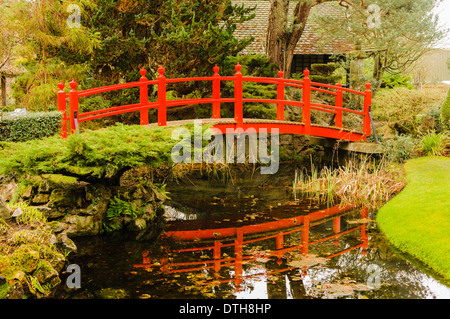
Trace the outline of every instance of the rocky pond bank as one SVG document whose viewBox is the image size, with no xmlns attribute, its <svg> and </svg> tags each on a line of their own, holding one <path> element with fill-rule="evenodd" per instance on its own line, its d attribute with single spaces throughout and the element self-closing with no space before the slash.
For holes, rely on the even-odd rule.
<svg viewBox="0 0 450 319">
<path fill-rule="evenodd" d="M 138 240 L 148 240 L 157 236 L 162 229 L 161 225 L 163 212 L 162 204 L 165 198 L 163 186 L 159 188 L 148 181 L 143 180 L 131 183 L 125 182 L 119 186 L 86 183 L 57 176 L 48 176 L 18 181 L 11 177 L 2 177 L 0 185 L 0 254 L 0 299 L 40 298 L 51 297 L 55 289 L 61 282 L 61 274 L 67 266 L 67 256 L 72 253 L 76 253 L 77 248 L 71 238 L 82 236 L 91 236 L 121 230 L 132 233 Z"/>
</svg>

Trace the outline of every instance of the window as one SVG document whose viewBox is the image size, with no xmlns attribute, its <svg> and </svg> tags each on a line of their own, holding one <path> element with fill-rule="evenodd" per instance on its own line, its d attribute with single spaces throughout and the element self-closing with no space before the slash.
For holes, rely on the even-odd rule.
<svg viewBox="0 0 450 319">
<path fill-rule="evenodd" d="M 308 70 L 311 70 L 311 65 L 314 64 L 325 64 L 329 62 L 330 60 L 330 56 L 332 55 L 328 55 L 322 54 L 323 55 L 316 54 L 312 55 L 308 54 L 309 55 L 299 54 L 295 54 L 293 60 L 291 69 L 291 73 L 302 73 L 305 68 L 308 68 Z"/>
</svg>

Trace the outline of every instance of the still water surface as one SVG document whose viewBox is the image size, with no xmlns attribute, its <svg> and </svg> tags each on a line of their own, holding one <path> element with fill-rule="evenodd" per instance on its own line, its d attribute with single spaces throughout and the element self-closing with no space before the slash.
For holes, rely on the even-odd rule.
<svg viewBox="0 0 450 319">
<path fill-rule="evenodd" d="M 68 261 L 80 265 L 82 276 L 82 288 L 76 291 L 61 290 L 61 298 L 278 298 L 450 298 L 450 288 L 433 277 L 419 265 L 420 269 L 390 246 L 377 229 L 374 213 L 366 210 L 319 205 L 311 199 L 305 198 L 283 185 L 262 187 L 249 184 L 244 185 L 200 183 L 194 186 L 179 185 L 169 189 L 171 199 L 166 206 L 166 234 L 154 242 L 139 242 L 126 238 L 123 234 L 77 239 L 78 253 Z"/>
</svg>

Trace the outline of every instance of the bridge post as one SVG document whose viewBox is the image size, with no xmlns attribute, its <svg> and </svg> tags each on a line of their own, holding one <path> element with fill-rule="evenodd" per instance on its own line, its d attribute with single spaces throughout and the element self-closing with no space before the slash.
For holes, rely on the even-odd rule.
<svg viewBox="0 0 450 319">
<path fill-rule="evenodd" d="M 237 123 L 237 127 L 242 127 L 243 125 L 243 85 L 242 74 L 240 71 L 242 67 L 238 62 L 234 69 L 236 70 L 235 77 L 235 82 L 234 91 L 235 97 L 234 114 L 234 118 Z"/>
<path fill-rule="evenodd" d="M 280 101 L 285 99 L 284 92 L 284 82 L 282 79 L 284 74 L 282 70 L 281 69 L 278 73 L 278 75 L 280 79 L 277 85 L 277 100 L 279 101 L 277 105 L 277 120 L 282 121 L 284 121 L 284 102 L 280 102 Z"/>
<path fill-rule="evenodd" d="M 365 134 L 365 138 L 371 135 L 370 119 L 370 115 L 369 114 L 371 106 L 372 101 L 372 91 L 370 90 L 371 86 L 372 85 L 368 82 L 365 84 L 366 90 L 364 93 L 364 108 L 363 113 L 364 111 L 363 128 L 363 133 Z"/>
<path fill-rule="evenodd" d="M 158 70 L 159 75 L 158 78 L 158 126 L 166 126 L 167 122 L 166 105 L 166 77 L 162 74 L 164 74 L 165 70 L 162 65 Z"/>
<path fill-rule="evenodd" d="M 65 84 L 61 81 L 58 85 L 59 90 L 57 95 L 58 97 L 58 109 L 62 114 L 61 127 L 61 131 L 60 136 L 65 139 L 67 138 L 67 117 L 66 95 L 64 91 Z"/>
<path fill-rule="evenodd" d="M 140 105 L 144 105 L 148 104 L 148 84 L 144 84 L 140 86 Z M 148 109 L 141 109 L 140 112 L 140 125 L 147 125 L 149 124 L 148 117 Z M 147 71 L 143 68 L 139 71 L 141 75 L 140 82 L 145 82 L 148 80 L 145 75 L 146 75 Z"/>
<path fill-rule="evenodd" d="M 305 128 L 305 134 L 309 135 L 311 133 L 311 129 L 310 108 L 311 107 L 310 100 L 310 96 L 311 88 L 310 90 L 311 82 L 311 81 L 309 77 L 310 71 L 306 68 L 303 72 L 304 76 L 305 76 L 303 80 L 303 99 L 302 120 L 303 124 L 304 122 Z"/>
<path fill-rule="evenodd" d="M 75 111 L 77 115 L 77 117 L 79 112 L 78 93 L 76 89 L 77 85 L 77 81 L 76 83 L 72 78 L 72 80 L 69 84 L 71 88 L 70 92 L 69 93 L 69 108 L 70 116 L 69 114 L 70 124 L 70 128 L 71 134 L 72 134 L 76 133 L 75 116 Z"/>
<path fill-rule="evenodd" d="M 343 113 L 342 109 L 343 105 L 343 91 L 340 89 L 339 88 L 342 88 L 342 84 L 340 82 L 335 86 L 339 87 L 336 92 L 335 104 L 336 108 L 335 125 L 337 127 L 342 128 L 343 126 L 342 119 L 343 121 Z"/>
<path fill-rule="evenodd" d="M 220 114 L 220 102 L 218 101 L 220 98 L 220 75 L 218 74 L 219 70 L 219 68 L 216 63 L 213 69 L 214 73 L 213 78 L 213 90 L 212 94 L 214 100 L 218 100 L 213 102 L 213 111 L 212 118 L 217 119 L 221 117 Z"/>
</svg>

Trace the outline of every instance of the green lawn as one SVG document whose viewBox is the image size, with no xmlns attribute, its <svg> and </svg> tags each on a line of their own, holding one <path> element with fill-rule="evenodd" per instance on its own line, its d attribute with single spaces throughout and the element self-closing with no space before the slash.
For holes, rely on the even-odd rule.
<svg viewBox="0 0 450 319">
<path fill-rule="evenodd" d="M 408 183 L 404 190 L 380 209 L 377 215 L 377 220 L 380 228 L 394 245 L 402 251 L 406 252 L 420 260 L 448 279 L 450 279 L 450 158 L 430 156 L 411 160 L 406 163 L 405 168 L 407 173 Z"/>
</svg>

